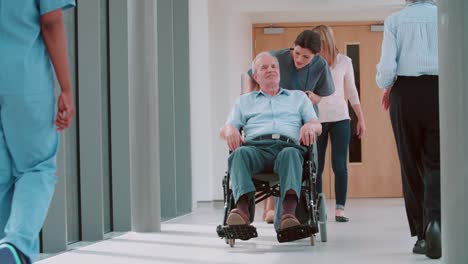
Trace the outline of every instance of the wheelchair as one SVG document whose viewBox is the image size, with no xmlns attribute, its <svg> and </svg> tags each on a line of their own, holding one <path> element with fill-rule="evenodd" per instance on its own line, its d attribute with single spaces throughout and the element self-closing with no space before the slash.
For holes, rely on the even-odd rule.
<svg viewBox="0 0 468 264">
<path fill-rule="evenodd" d="M 315 158 L 313 144 L 307 148 L 307 151 L 304 156 L 301 193 L 296 210 L 296 216 L 301 225 L 284 229 L 277 232 L 277 239 L 280 243 L 293 241 L 301 239 L 310 238 L 310 245 L 315 246 L 316 234 L 319 233 L 322 242 L 327 242 L 327 233 L 326 222 L 327 220 L 325 198 L 324 192 L 319 194 L 316 191 L 317 161 Z M 229 173 L 227 171 L 222 181 L 224 196 L 224 215 L 222 224 L 217 226 L 216 230 L 219 237 L 224 240 L 231 248 L 234 247 L 236 239 L 247 240 L 258 236 L 256 229 L 252 224 L 248 225 L 227 226 L 227 218 L 232 208 L 235 208 L 234 199 L 231 187 L 231 181 Z M 264 172 L 253 176 L 253 182 L 256 189 L 255 200 L 250 203 L 250 222 L 253 223 L 256 204 L 261 202 L 271 196 L 280 197 L 280 192 L 279 177 L 272 172 Z"/>
</svg>

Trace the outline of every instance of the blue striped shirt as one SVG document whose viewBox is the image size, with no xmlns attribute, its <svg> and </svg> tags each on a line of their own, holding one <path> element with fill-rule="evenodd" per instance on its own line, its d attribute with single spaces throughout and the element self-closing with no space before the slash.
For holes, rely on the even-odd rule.
<svg viewBox="0 0 468 264">
<path fill-rule="evenodd" d="M 438 56 L 437 15 L 437 6 L 431 3 L 425 2 L 416 2 L 391 15 L 385 20 L 384 29 L 384 36 L 382 46 L 382 51 L 380 61 L 377 67 L 376 81 L 378 86 L 384 89 L 393 86 L 397 76 L 410 76 L 433 75 L 438 75 Z"/>
<path fill-rule="evenodd" d="M 256 91 L 241 95 L 235 104 L 230 114 L 226 123 L 234 126 L 239 129 L 243 127 L 245 138 L 247 141 L 259 136 L 267 134 L 280 134 L 288 137 L 298 143 L 300 129 L 304 123 L 308 122 L 312 119 L 318 118 L 310 101 L 303 91 L 293 91 L 282 89 L 274 97 L 260 91 Z"/>
</svg>

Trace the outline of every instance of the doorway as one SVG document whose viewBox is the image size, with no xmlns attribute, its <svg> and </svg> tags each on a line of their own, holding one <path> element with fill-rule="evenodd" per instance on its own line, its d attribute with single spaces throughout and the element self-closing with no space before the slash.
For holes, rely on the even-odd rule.
<svg viewBox="0 0 468 264">
<path fill-rule="evenodd" d="M 317 23 L 286 23 L 273 25 L 278 30 L 264 30 L 268 28 L 272 28 L 272 24 L 253 24 L 253 56 L 263 51 L 282 49 L 292 46 L 297 35 L 305 29 L 311 29 L 318 24 L 328 24 L 334 31 L 338 51 L 352 58 L 356 82 L 367 127 L 366 135 L 360 140 L 355 135 L 355 115 L 350 107 L 350 113 L 352 120 L 352 135 L 348 160 L 348 198 L 369 198 L 402 197 L 402 190 L 398 156 L 393 135 L 388 112 L 382 110 L 380 103 L 382 93 L 375 83 L 376 68 L 380 55 L 383 32 L 371 30 L 371 26 L 379 22 L 351 22 Z M 328 144 L 323 179 L 323 190 L 327 197 L 334 198 L 334 178 L 330 160 L 331 158 L 330 144 Z"/>
</svg>

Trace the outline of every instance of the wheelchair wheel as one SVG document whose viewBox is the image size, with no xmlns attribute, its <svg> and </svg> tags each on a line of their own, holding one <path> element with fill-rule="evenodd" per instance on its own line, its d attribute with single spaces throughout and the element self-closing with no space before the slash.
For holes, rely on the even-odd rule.
<svg viewBox="0 0 468 264">
<path fill-rule="evenodd" d="M 232 249 L 235 245 L 235 239 L 229 239 L 229 245 Z"/>
<path fill-rule="evenodd" d="M 319 230 L 322 243 L 323 242 L 327 242 L 327 216 L 326 211 L 325 194 L 320 192 L 318 200 L 318 214 Z"/>
</svg>

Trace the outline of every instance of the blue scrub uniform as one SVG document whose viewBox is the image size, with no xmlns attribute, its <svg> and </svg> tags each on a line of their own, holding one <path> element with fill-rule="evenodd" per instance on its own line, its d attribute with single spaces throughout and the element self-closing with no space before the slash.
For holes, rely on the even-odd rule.
<svg viewBox="0 0 468 264">
<path fill-rule="evenodd" d="M 70 8 L 76 4 L 73 0 L 0 0 L 0 7 L 0 243 L 11 243 L 19 249 L 33 262 L 38 255 L 38 236 L 44 222 L 57 180 L 56 171 L 56 156 L 58 148 L 59 136 L 53 123 L 56 115 L 54 89 L 54 80 L 52 67 L 46 47 L 41 34 L 40 23 L 40 16 L 54 10 Z"/>
</svg>

